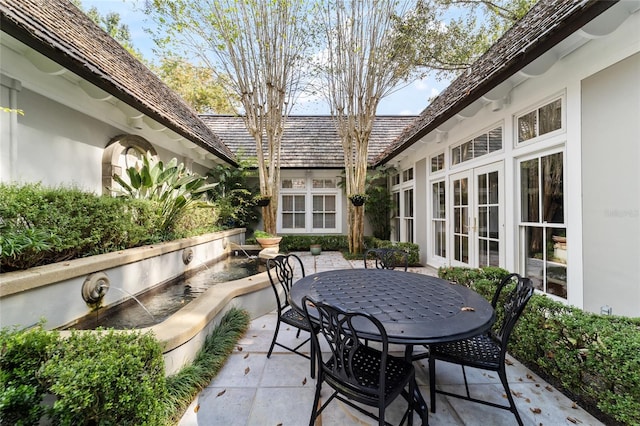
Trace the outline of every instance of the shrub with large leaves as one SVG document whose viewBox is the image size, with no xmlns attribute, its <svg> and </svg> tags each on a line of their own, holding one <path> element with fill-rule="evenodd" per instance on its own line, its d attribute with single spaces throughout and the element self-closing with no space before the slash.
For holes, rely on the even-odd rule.
<svg viewBox="0 0 640 426">
<path fill-rule="evenodd" d="M 189 172 L 182 163 L 178 164 L 175 158 L 165 165 L 162 161 L 155 162 L 149 154 L 143 158 L 141 167 L 131 167 L 126 170 L 129 182 L 117 175 L 113 176 L 114 180 L 119 184 L 121 188 L 110 188 L 116 195 L 137 199 L 146 199 L 157 202 L 161 208 L 162 218 L 159 226 L 162 231 L 167 232 L 172 230 L 176 222 L 188 207 L 202 198 L 208 190 L 214 188 L 216 184 L 206 184 L 206 178 L 195 173 Z"/>
</svg>

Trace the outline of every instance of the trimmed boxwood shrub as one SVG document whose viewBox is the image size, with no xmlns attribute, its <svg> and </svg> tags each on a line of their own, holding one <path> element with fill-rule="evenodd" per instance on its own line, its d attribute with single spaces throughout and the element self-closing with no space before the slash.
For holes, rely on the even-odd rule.
<svg viewBox="0 0 640 426">
<path fill-rule="evenodd" d="M 598 417 L 604 417 L 607 424 L 640 424 L 640 318 L 632 318 L 594 314 L 553 300 L 543 294 L 535 293 L 529 302 L 512 335 L 508 352 Z M 499 268 L 470 269 L 453 267 L 439 269 L 439 277 L 471 287 L 490 301 L 498 283 L 508 272 Z"/>
<path fill-rule="evenodd" d="M 12 185 L 0 184 L 0 270 L 5 271 L 28 269 L 32 267 L 135 247 L 214 231 L 219 229 L 215 224 L 216 218 L 212 208 L 198 208 L 195 204 L 177 221 L 171 233 L 161 232 L 159 226 L 162 219 L 160 205 L 152 201 L 100 196 L 73 188 L 46 188 L 38 184 Z"/>
</svg>

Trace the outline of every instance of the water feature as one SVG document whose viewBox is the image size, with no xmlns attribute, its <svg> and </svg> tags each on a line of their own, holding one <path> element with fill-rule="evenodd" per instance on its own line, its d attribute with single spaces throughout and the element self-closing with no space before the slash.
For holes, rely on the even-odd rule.
<svg viewBox="0 0 640 426">
<path fill-rule="evenodd" d="M 118 329 L 127 329 L 148 327 L 163 321 L 203 293 L 213 285 L 238 279 L 258 273 L 264 268 L 257 259 L 247 259 L 243 257 L 230 256 L 226 259 L 209 266 L 189 277 L 177 279 L 132 298 L 110 309 L 100 309 L 71 327 L 75 329 L 92 329 L 100 326 Z M 111 288 L 121 289 L 111 286 Z"/>
<path fill-rule="evenodd" d="M 254 259 L 258 257 L 257 255 L 250 255 L 241 245 L 231 242 L 231 245 L 234 246 L 242 251 L 248 259 Z M 237 249 L 235 252 L 237 257 Z"/>
</svg>

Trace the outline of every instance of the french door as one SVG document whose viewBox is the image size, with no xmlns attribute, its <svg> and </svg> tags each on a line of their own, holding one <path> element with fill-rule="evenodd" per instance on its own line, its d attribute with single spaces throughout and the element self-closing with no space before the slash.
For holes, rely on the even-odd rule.
<svg viewBox="0 0 640 426">
<path fill-rule="evenodd" d="M 451 216 L 450 229 L 451 265 L 458 266 L 479 267 L 504 265 L 504 250 L 503 171 L 502 163 L 498 163 L 450 175 L 450 208 Z"/>
</svg>

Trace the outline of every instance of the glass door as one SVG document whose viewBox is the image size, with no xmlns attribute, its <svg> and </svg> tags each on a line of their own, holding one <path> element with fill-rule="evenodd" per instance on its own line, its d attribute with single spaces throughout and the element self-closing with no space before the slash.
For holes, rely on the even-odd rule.
<svg viewBox="0 0 640 426">
<path fill-rule="evenodd" d="M 469 171 L 450 176 L 450 186 L 452 219 L 451 224 L 451 238 L 452 254 L 451 264 L 454 266 L 470 266 L 470 261 L 469 254 L 470 246 L 471 230 L 469 224 L 470 220 L 469 191 L 470 171 Z"/>
<path fill-rule="evenodd" d="M 452 251 L 451 265 L 458 266 L 479 267 L 504 265 L 503 232 L 504 228 L 502 163 L 498 163 L 452 175 L 450 179 L 452 221 L 450 230 Z"/>
</svg>

